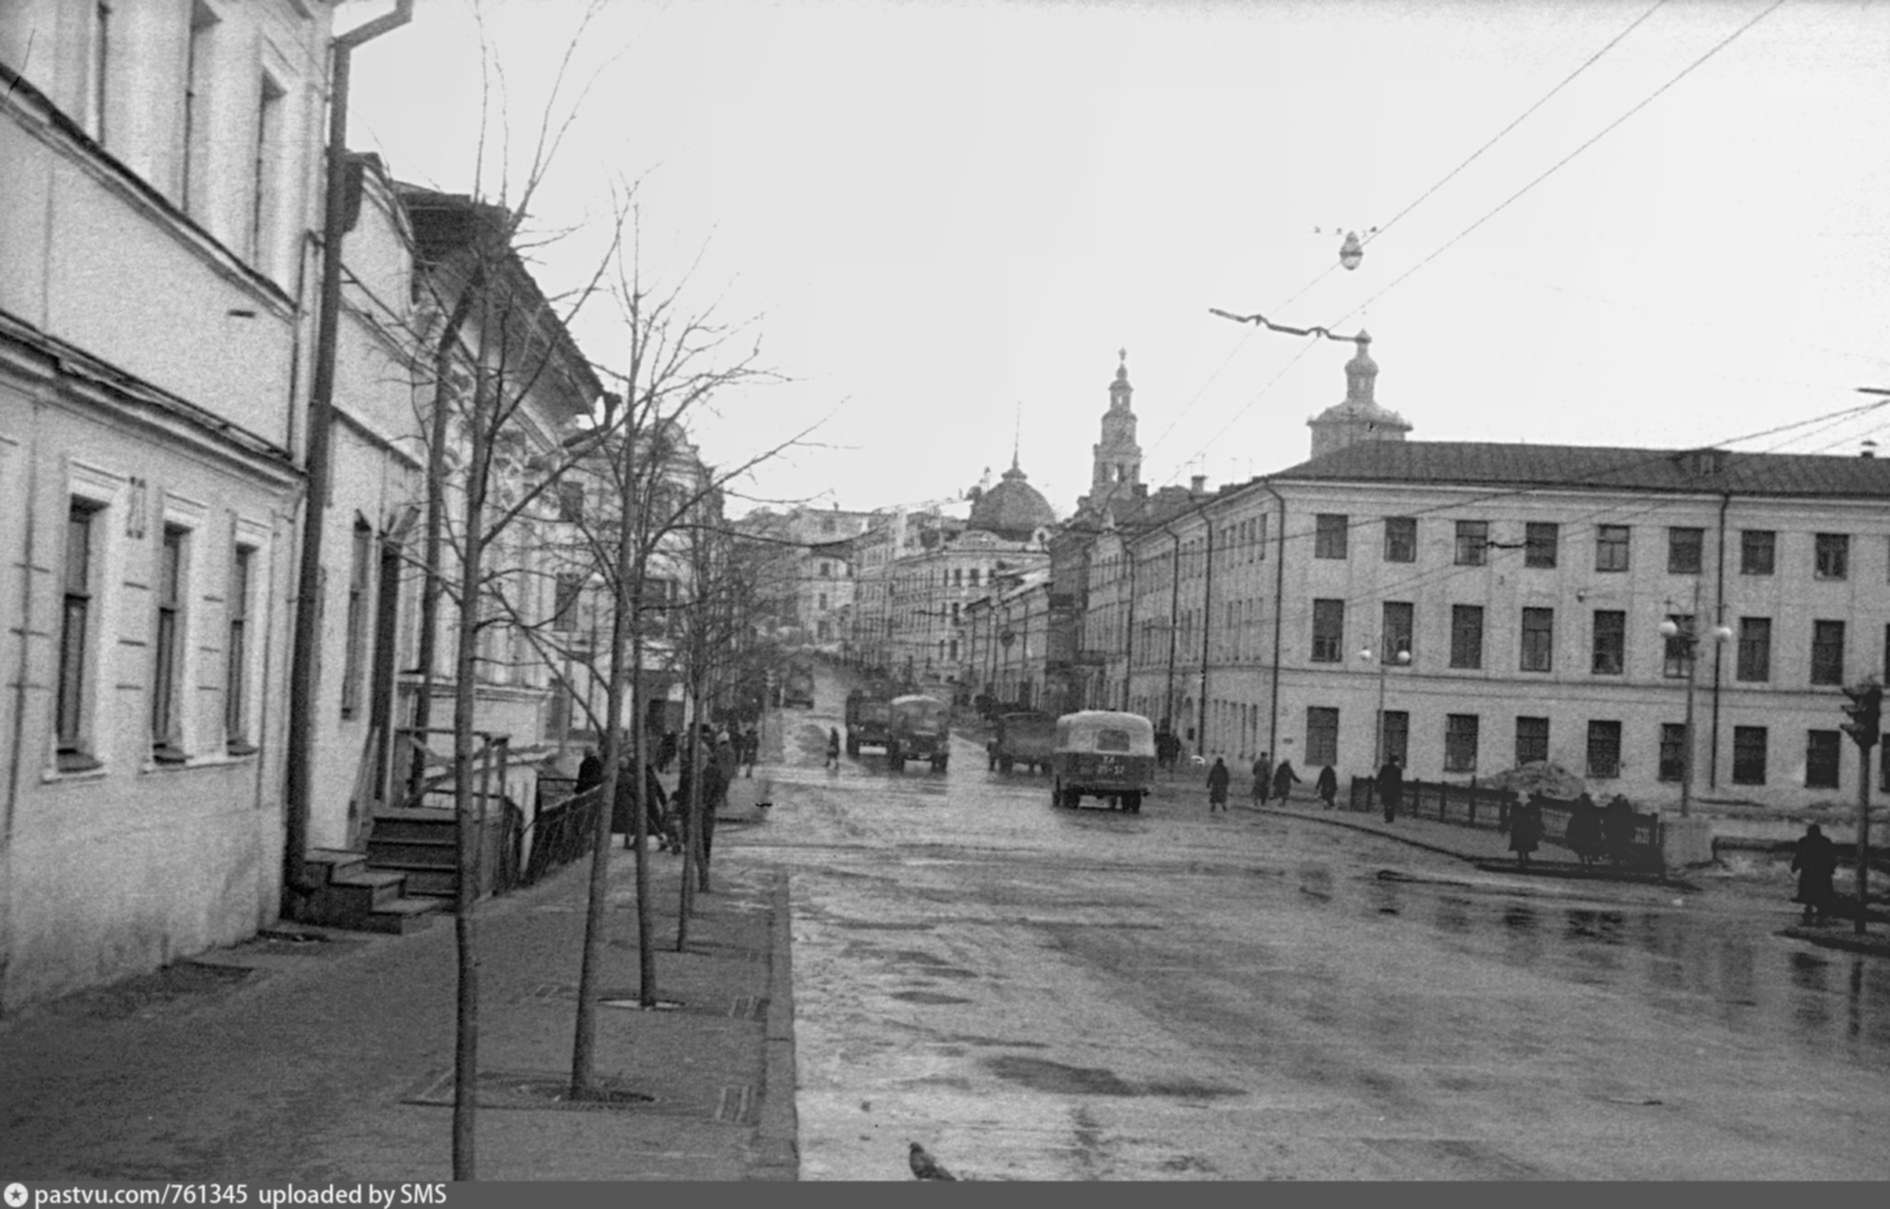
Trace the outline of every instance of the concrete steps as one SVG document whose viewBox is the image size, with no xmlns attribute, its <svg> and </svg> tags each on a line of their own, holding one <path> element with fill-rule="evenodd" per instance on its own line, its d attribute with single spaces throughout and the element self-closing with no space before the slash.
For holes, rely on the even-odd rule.
<svg viewBox="0 0 1890 1209">
<path fill-rule="evenodd" d="M 365 852 L 323 849 L 313 851 L 303 863 L 307 876 L 315 888 L 310 895 L 306 922 L 352 930 L 402 934 L 424 926 L 447 903 L 440 898 L 408 896 L 405 873 L 372 867 Z"/>
</svg>

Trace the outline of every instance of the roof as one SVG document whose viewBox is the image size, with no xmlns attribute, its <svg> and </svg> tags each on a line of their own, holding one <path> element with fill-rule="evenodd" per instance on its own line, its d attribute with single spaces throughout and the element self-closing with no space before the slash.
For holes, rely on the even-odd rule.
<svg viewBox="0 0 1890 1209">
<path fill-rule="evenodd" d="M 1730 494 L 1793 497 L 1890 499 L 1890 460 L 1810 454 L 1749 453 L 1712 448 L 1685 450 L 1467 442 L 1372 441 L 1351 445 L 1267 476 L 1272 480 L 1414 483 L 1535 488 L 1607 489 L 1686 494 Z"/>
<path fill-rule="evenodd" d="M 1027 477 L 1015 463 L 1004 473 L 1000 483 L 979 495 L 972 507 L 967 524 L 969 528 L 987 531 L 1012 540 L 1029 540 L 1036 530 L 1056 525 L 1055 512 L 1041 493 L 1027 482 Z"/>
</svg>

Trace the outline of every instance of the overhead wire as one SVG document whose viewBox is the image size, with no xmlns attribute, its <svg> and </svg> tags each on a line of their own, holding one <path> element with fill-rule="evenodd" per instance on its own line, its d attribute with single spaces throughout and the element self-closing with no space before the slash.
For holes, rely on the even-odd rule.
<svg viewBox="0 0 1890 1209">
<path fill-rule="evenodd" d="M 1607 125 L 1397 277 L 1326 327 L 1311 330 L 1330 336 L 1329 329 L 1359 313 L 1410 278 L 1629 120 L 1781 6 L 1786 0 L 1776 0 L 1751 17 Z M 1418 199 L 1400 211 L 1372 235 L 1374 239 L 1435 192 L 1602 57 L 1665 3 L 1659 0 L 1483 146 L 1449 172 Z M 1251 398 L 1216 434 L 1216 439 L 1262 400 L 1264 391 Z M 1267 387 L 1280 380 L 1278 375 Z"/>
</svg>

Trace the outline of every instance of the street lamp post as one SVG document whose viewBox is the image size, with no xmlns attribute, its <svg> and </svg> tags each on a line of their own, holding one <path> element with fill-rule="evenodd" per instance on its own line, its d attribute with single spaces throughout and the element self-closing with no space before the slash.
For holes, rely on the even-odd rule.
<svg viewBox="0 0 1890 1209">
<path fill-rule="evenodd" d="M 1698 647 L 1703 640 L 1710 639 L 1715 642 L 1724 642 L 1732 638 L 1732 631 L 1722 623 L 1702 632 L 1694 615 L 1683 623 L 1671 615 L 1658 626 L 1659 633 L 1671 643 L 1681 647 L 1686 666 L 1685 707 L 1683 731 L 1680 816 L 1689 817 L 1694 765 L 1695 735 L 1695 689 Z"/>
<path fill-rule="evenodd" d="M 1412 660 L 1409 649 L 1399 649 L 1391 658 L 1380 661 L 1375 742 L 1373 766 L 1374 770 L 1384 765 L 1387 674 L 1394 661 L 1398 666 L 1408 666 Z M 1368 646 L 1359 650 L 1359 660 L 1368 663 L 1375 659 L 1376 652 Z"/>
</svg>

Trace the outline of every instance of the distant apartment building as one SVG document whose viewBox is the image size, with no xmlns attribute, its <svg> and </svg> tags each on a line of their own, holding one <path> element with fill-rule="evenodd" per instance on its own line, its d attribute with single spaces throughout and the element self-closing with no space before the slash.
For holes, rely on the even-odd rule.
<svg viewBox="0 0 1890 1209">
<path fill-rule="evenodd" d="M 1855 794 L 1858 763 L 1840 729 L 1841 685 L 1890 671 L 1890 465 L 1870 457 L 1406 441 L 1408 424 L 1373 401 L 1375 370 L 1363 343 L 1348 368 L 1348 399 L 1312 421 L 1317 457 L 1276 473 L 1202 497 L 1166 521 L 1100 537 L 1092 559 L 1084 642 L 1106 668 L 1127 667 L 1121 699 L 1157 721 L 1168 717 L 1197 750 L 1244 762 L 1260 752 L 1357 775 L 1394 756 L 1417 778 L 1468 781 L 1532 761 L 1553 760 L 1585 778 L 1594 793 L 1620 793 L 1657 808 L 1678 798 L 1691 744 L 1694 793 L 1782 806 Z"/>
</svg>

